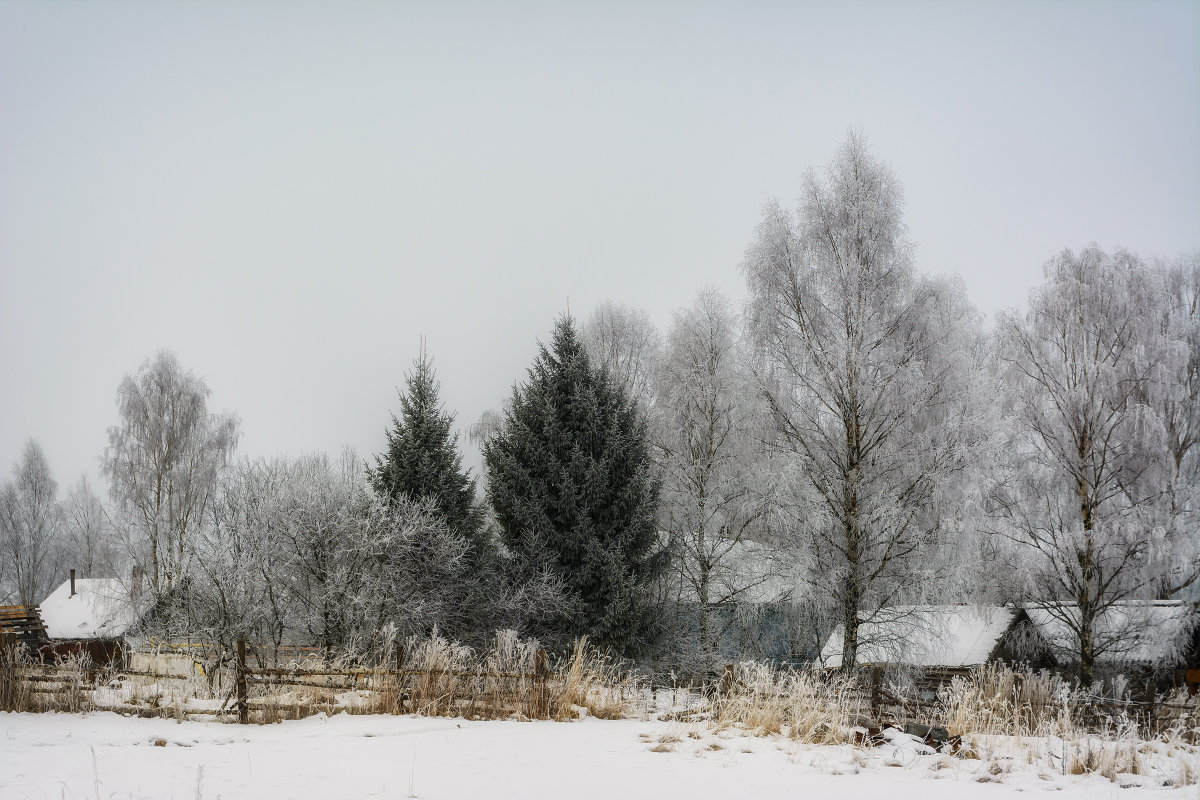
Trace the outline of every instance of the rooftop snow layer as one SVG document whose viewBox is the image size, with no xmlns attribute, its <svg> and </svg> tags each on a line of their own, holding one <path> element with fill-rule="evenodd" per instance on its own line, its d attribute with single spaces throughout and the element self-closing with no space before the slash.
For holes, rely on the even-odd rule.
<svg viewBox="0 0 1200 800">
<path fill-rule="evenodd" d="M 1179 601 L 1130 601 L 1114 604 L 1100 614 L 1095 623 L 1096 641 L 1099 651 L 1096 661 L 1105 662 L 1123 661 L 1156 664 L 1176 661 L 1179 649 L 1195 622 L 1195 615 L 1190 605 Z M 1074 602 L 1025 606 L 1031 621 L 1055 655 L 1068 662 L 1078 659 L 1078 637 L 1067 620 L 1078 620 L 1078 606 Z"/>
<path fill-rule="evenodd" d="M 71 595 L 70 581 L 64 582 L 41 603 L 40 608 L 49 638 L 56 639 L 112 638 L 120 636 L 135 622 L 136 614 L 126 586 L 118 578 L 75 579 L 75 595 Z"/>
<path fill-rule="evenodd" d="M 874 620 L 860 624 L 858 634 L 859 646 L 855 662 L 862 664 L 877 663 L 898 663 L 927 667 L 965 667 L 983 664 L 1012 623 L 1017 613 L 1016 609 L 1009 607 L 956 606 L 900 606 L 881 609 Z M 821 659 L 826 667 L 841 667 L 843 645 L 843 631 L 839 628 L 832 633 L 822 650 Z"/>
</svg>

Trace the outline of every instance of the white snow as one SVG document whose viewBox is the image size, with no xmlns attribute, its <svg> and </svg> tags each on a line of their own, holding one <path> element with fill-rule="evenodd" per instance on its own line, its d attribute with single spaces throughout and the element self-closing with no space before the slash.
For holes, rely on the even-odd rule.
<svg viewBox="0 0 1200 800">
<path fill-rule="evenodd" d="M 128 589 L 119 579 L 111 578 L 75 579 L 75 595 L 71 594 L 70 581 L 66 581 L 40 603 L 41 615 L 50 639 L 110 638 L 121 636 L 136 620 L 136 612 L 129 598 Z"/>
<path fill-rule="evenodd" d="M 1012 607 L 938 606 L 898 606 L 881 610 L 876 620 L 861 624 L 858 633 L 860 643 L 856 661 L 861 664 L 882 663 L 900 663 L 918 666 L 967 667 L 983 664 L 1013 621 L 1017 612 Z M 844 633 L 838 628 L 831 634 L 822 651 L 822 661 L 826 667 L 840 667 Z"/>
<path fill-rule="evenodd" d="M 1191 606 L 1181 601 L 1133 602 L 1115 603 L 1103 611 L 1096 620 L 1097 635 L 1104 640 L 1118 632 L 1120 643 L 1099 654 L 1097 660 L 1101 662 L 1121 661 L 1154 664 L 1169 664 L 1175 660 L 1177 649 L 1195 621 L 1195 613 Z M 1078 639 L 1062 616 L 1078 620 L 1078 605 L 1073 603 L 1059 603 L 1052 606 L 1031 604 L 1025 608 L 1030 620 L 1055 654 L 1067 662 L 1078 659 Z"/>
<path fill-rule="evenodd" d="M 405 716 L 322 716 L 265 726 L 128 718 L 108 713 L 81 714 L 0 714 L 0 800 L 23 798 L 284 798 L 324 800 L 362 798 L 606 798 L 803 798 L 810 800 L 885 797 L 889 800 L 938 800 L 1016 797 L 1018 792 L 1052 790 L 1063 800 L 1103 797 L 1195 797 L 1195 788 L 1122 788 L 1100 776 L 1040 775 L 1018 764 L 1000 764 L 934 753 L 901 733 L 879 748 L 805 746 L 780 737 L 749 737 L 731 730 L 715 732 L 703 725 L 653 721 L 485 722 Z"/>
</svg>

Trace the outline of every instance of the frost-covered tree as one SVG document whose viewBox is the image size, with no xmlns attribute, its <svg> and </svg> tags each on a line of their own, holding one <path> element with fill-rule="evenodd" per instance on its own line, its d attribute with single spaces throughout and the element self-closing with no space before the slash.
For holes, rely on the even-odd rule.
<svg viewBox="0 0 1200 800">
<path fill-rule="evenodd" d="M 646 425 L 634 401 L 602 370 L 594 368 L 570 317 L 557 322 L 550 347 L 542 346 L 525 384 L 516 387 L 501 430 L 486 440 L 484 447 L 490 497 L 507 547 L 533 564 L 541 564 L 561 576 L 578 611 L 566 633 L 590 636 L 595 642 L 623 653 L 634 653 L 650 639 L 655 621 L 649 590 L 666 565 L 666 553 L 660 544 L 656 521 L 658 490 L 648 449 Z"/>
<path fill-rule="evenodd" d="M 436 626 L 454 633 L 460 610 L 455 602 L 465 594 L 459 585 L 472 580 L 464 538 L 449 529 L 431 498 L 418 502 L 403 496 L 389 502 L 375 494 L 364 478 L 357 456 L 348 451 L 337 463 L 322 455 L 286 460 L 243 462 L 228 472 L 197 547 L 200 555 L 186 590 L 185 626 L 225 645 L 228 653 L 239 636 L 265 646 L 291 642 L 319 645 L 328 653 L 369 651 L 389 631 L 399 635 L 426 633 Z"/>
<path fill-rule="evenodd" d="M 283 528 L 288 522 L 283 518 L 281 499 L 296 476 L 286 460 L 243 460 L 225 470 L 216 493 L 209 504 L 207 523 L 198 529 L 196 567 L 187 586 L 186 605 L 166 620 L 157 620 L 184 630 L 163 633 L 187 632 L 217 645 L 216 661 L 232 658 L 239 638 L 255 643 L 255 652 L 272 651 L 277 656 L 279 646 L 290 640 L 306 644 L 310 643 L 295 634 L 299 605 L 291 595 L 285 578 L 292 557 L 284 548 Z M 208 671 L 211 675 L 216 664 L 210 662 Z"/>
<path fill-rule="evenodd" d="M 371 483 L 378 494 L 393 503 L 402 498 L 417 502 L 430 497 L 448 526 L 467 541 L 470 548 L 470 560 L 481 570 L 493 559 L 491 539 L 485 525 L 483 505 L 477 500 L 475 479 L 462 466 L 457 434 L 453 430 L 454 415 L 445 411 L 440 399 L 440 385 L 435 376 L 431 360 L 423 352 L 406 378 L 406 391 L 400 394 L 401 412 L 399 417 L 393 415 L 392 429 L 387 432 L 387 451 L 375 458 L 376 464 L 369 472 Z"/>
<path fill-rule="evenodd" d="M 792 548 L 808 567 L 809 602 L 826 611 L 844 634 L 843 667 L 852 670 L 857 658 L 860 625 L 876 618 L 881 607 L 915 597 L 945 570 L 936 546 L 953 515 L 941 507 L 946 485 L 963 465 L 969 435 L 965 351 L 959 339 L 973 315 L 958 286 L 915 274 L 902 220 L 902 187 L 889 168 L 870 154 L 862 138 L 851 134 L 822 177 L 812 170 L 806 174 L 797 213 L 769 203 L 743 265 L 751 296 L 751 325 L 764 361 L 759 380 L 774 421 L 779 448 L 790 456 L 788 493 L 783 494 Z"/>
<path fill-rule="evenodd" d="M 227 414 L 208 414 L 207 400 L 210 390 L 202 379 L 181 367 L 173 353 L 163 350 L 142 364 L 137 374 L 123 378 L 116 395 L 120 422 L 108 430 L 109 444 L 103 457 L 102 472 L 109 481 L 111 496 L 128 536 L 132 557 L 144 570 L 155 593 L 170 591 L 183 580 L 191 557 L 191 538 L 201 521 L 220 474 L 235 447 L 239 435 L 237 417 Z"/>
<path fill-rule="evenodd" d="M 653 368 L 661 345 L 659 334 L 646 310 L 607 300 L 596 308 L 582 327 L 581 335 L 593 364 L 605 368 L 626 393 L 647 407 L 652 403 L 653 387 Z"/>
<path fill-rule="evenodd" d="M 749 541 L 765 519 L 766 506 L 757 469 L 762 463 L 765 415 L 754 386 L 749 352 L 738 331 L 738 320 L 728 300 L 714 289 L 700 292 L 692 306 L 675 314 L 656 379 L 653 430 L 663 483 L 660 518 L 673 546 L 673 571 L 684 599 L 698 604 L 700 657 L 709 670 L 715 665 L 720 624 L 716 612 L 720 607 L 741 602 L 757 586 L 769 579 L 769 559 L 751 557 L 766 553 Z"/>
<path fill-rule="evenodd" d="M 1185 347 L 1186 356 L 1176 361 L 1177 371 L 1169 390 L 1158 395 L 1158 408 L 1166 427 L 1169 455 L 1174 467 L 1169 487 L 1170 501 L 1167 505 L 1168 518 L 1163 524 L 1179 530 L 1175 537 L 1178 547 L 1200 551 L 1200 496 L 1200 253 L 1194 253 L 1158 266 L 1168 290 L 1165 334 Z M 1189 569 L 1178 570 L 1165 576 L 1159 594 L 1166 597 L 1181 591 L 1196 579 Z"/>
<path fill-rule="evenodd" d="M 0 555 L 4 564 L 0 574 L 0 593 L 22 605 L 37 605 L 50 592 L 59 576 L 61 517 L 61 511 L 56 498 L 57 484 L 51 473 L 43 450 L 36 440 L 30 439 L 25 443 L 21 457 L 14 465 L 12 479 L 0 486 Z"/>
<path fill-rule="evenodd" d="M 100 499 L 93 491 L 85 473 L 71 489 L 62 505 L 64 559 L 67 567 L 78 569 L 83 577 L 100 577 L 116 575 L 121 559 L 119 540 Z"/>
<path fill-rule="evenodd" d="M 1170 332 L 1171 297 L 1161 275 L 1124 250 L 1109 255 L 1093 246 L 1077 254 L 1066 250 L 1046 264 L 1046 283 L 1032 293 L 1027 314 L 1002 316 L 998 325 L 1014 427 L 1009 470 L 993 494 L 1002 532 L 1024 549 L 1024 569 L 1032 596 L 1051 602 L 1046 608 L 1075 635 L 1080 680 L 1090 683 L 1097 658 L 1118 655 L 1130 640 L 1126 631 L 1101 623 L 1108 610 L 1125 601 L 1153 598 L 1166 582 L 1185 584 L 1195 578 L 1194 550 L 1169 514 L 1178 467 L 1173 457 L 1172 427 L 1162 410 L 1186 408 L 1188 388 L 1180 383 L 1189 355 L 1186 343 Z M 1187 427 L 1182 421 L 1174 427 L 1176 435 Z"/>
</svg>

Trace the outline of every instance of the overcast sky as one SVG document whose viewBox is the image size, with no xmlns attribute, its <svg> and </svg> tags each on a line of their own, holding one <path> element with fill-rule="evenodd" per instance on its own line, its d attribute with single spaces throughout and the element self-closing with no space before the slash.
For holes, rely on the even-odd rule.
<svg viewBox="0 0 1200 800">
<path fill-rule="evenodd" d="M 739 263 L 768 196 L 793 204 L 803 169 L 829 160 L 850 127 L 861 129 L 906 186 L 908 224 L 922 271 L 961 274 L 973 300 L 986 314 L 1022 304 L 1052 254 L 1090 242 L 1162 256 L 1200 248 L 1200 4 L 1192 2 L 1089 3 L 612 3 L 0 4 L 0 475 L 7 476 L 25 438 L 39 439 L 63 491 L 86 470 L 95 484 L 120 379 L 159 348 L 170 348 L 213 389 L 209 408 L 241 415 L 243 455 L 275 455 L 355 447 L 365 456 L 380 449 L 396 391 L 425 334 L 443 385 L 443 398 L 464 426 L 503 400 L 562 311 L 584 317 L 605 297 L 647 308 L 661 327 L 706 284 L 743 297 Z"/>
</svg>

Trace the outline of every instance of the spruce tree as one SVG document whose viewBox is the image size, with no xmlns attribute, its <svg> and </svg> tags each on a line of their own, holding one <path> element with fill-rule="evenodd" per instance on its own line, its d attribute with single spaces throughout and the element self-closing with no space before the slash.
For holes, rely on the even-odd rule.
<svg viewBox="0 0 1200 800">
<path fill-rule="evenodd" d="M 438 511 L 451 529 L 467 540 L 472 568 L 478 569 L 489 561 L 491 546 L 484 523 L 484 513 L 475 493 L 476 482 L 462 466 L 457 444 L 458 435 L 452 431 L 454 415 L 446 412 L 440 402 L 440 384 L 435 377 L 431 361 L 423 351 L 411 373 L 406 374 L 407 391 L 400 393 L 401 415 L 392 417 L 392 429 L 387 432 L 387 452 L 376 457 L 376 467 L 367 469 L 371 482 L 378 494 L 392 501 L 404 496 L 416 501 L 432 497 Z"/>
<path fill-rule="evenodd" d="M 556 323 L 550 348 L 542 346 L 525 385 L 516 387 L 500 431 L 485 443 L 484 453 L 489 479 L 489 494 L 508 548 L 521 556 L 550 566 L 562 577 L 578 610 L 568 634 L 590 636 L 594 642 L 624 654 L 635 654 L 651 641 L 655 620 L 649 587 L 665 568 L 667 556 L 658 536 L 656 512 L 659 491 L 649 454 L 646 425 L 634 403 L 603 369 L 594 369 L 571 319 L 567 316 Z"/>
</svg>

